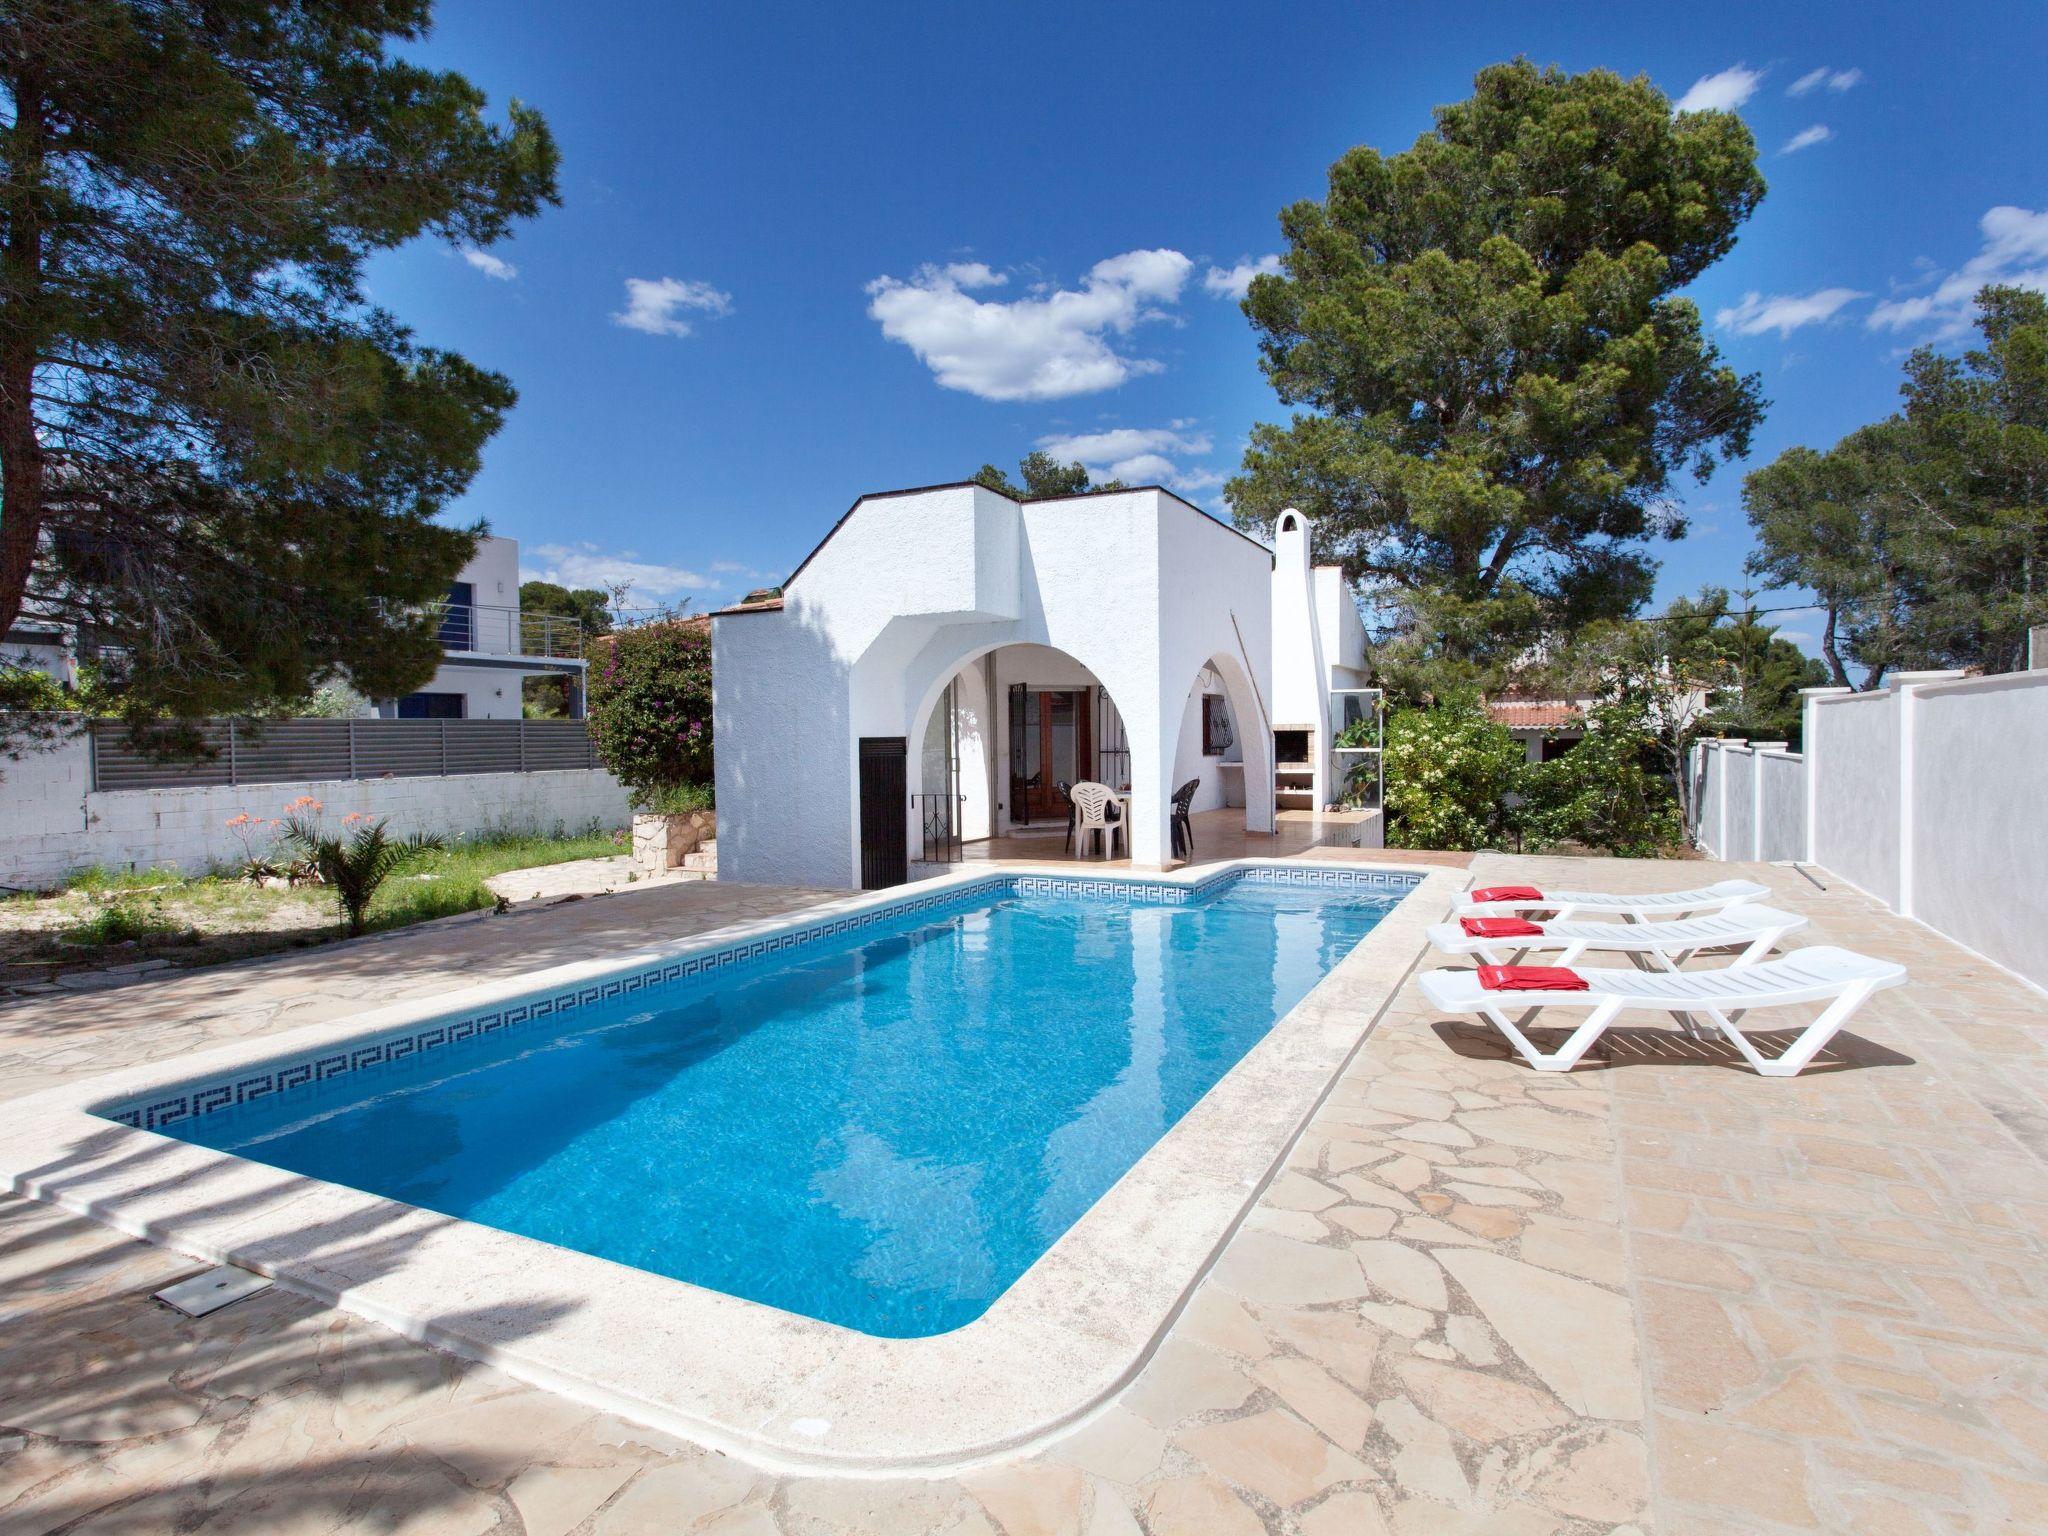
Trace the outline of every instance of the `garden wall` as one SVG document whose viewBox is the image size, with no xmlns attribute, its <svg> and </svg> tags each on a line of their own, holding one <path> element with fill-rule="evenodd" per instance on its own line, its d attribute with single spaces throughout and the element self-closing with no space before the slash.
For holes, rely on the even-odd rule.
<svg viewBox="0 0 2048 1536">
<path fill-rule="evenodd" d="M 1718 859 L 1811 863 L 2040 986 L 2048 986 L 2048 947 L 2040 943 L 2041 877 L 2048 864 L 2048 669 L 1966 679 L 1952 673 L 1898 673 L 1882 691 L 1806 690 L 1803 755 L 1723 740 L 1698 744 L 1692 769 L 1699 788 L 1695 842 Z"/>
<path fill-rule="evenodd" d="M 190 874 L 240 858 L 242 846 L 225 824 L 234 816 L 278 817 L 287 801 L 306 794 L 324 803 L 330 822 L 353 810 L 390 818 L 395 833 L 430 832 L 453 838 L 497 832 L 547 832 L 628 825 L 628 792 L 603 768 L 103 791 L 91 790 L 89 744 L 81 737 L 54 750 L 0 763 L 0 886 L 43 887 L 82 867 L 173 867 Z"/>
</svg>

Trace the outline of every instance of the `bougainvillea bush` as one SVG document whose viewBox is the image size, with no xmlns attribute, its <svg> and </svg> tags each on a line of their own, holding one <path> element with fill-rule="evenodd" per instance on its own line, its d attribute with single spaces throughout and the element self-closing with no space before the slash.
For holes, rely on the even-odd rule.
<svg viewBox="0 0 2048 1536">
<path fill-rule="evenodd" d="M 587 708 L 592 736 L 599 759 L 624 784 L 644 794 L 678 784 L 709 782 L 713 772 L 712 663 L 708 625 L 669 621 L 621 631 L 591 645 Z"/>
</svg>

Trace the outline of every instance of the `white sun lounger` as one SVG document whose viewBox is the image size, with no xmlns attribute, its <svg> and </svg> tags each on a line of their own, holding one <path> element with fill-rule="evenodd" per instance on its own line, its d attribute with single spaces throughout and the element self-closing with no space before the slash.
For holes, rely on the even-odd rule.
<svg viewBox="0 0 2048 1536">
<path fill-rule="evenodd" d="M 1537 1071 L 1569 1071 L 1625 1008 L 1680 1014 L 1699 1014 L 1712 1021 L 1759 1074 L 1778 1078 L 1797 1075 L 1875 991 L 1905 982 L 1905 967 L 1830 946 L 1799 949 L 1781 958 L 1738 968 L 1672 973 L 1574 968 L 1589 983 L 1587 991 L 1487 991 L 1473 970 L 1438 970 L 1422 973 L 1421 986 L 1430 1003 L 1446 1012 L 1481 1015 L 1498 1027 Z M 1748 1010 L 1825 1001 L 1827 1006 L 1774 1061 L 1763 1057 L 1736 1026 Z M 1542 1008 L 1590 1009 L 1585 1019 L 1555 1052 L 1540 1052 L 1508 1013 L 1524 1010 L 1524 1025 Z"/>
<path fill-rule="evenodd" d="M 1744 966 L 1764 959 L 1787 935 L 1807 925 L 1807 918 L 1767 907 L 1743 903 L 1709 915 L 1653 923 L 1541 921 L 1542 934 L 1487 938 L 1467 934 L 1456 920 L 1429 928 L 1431 944 L 1444 953 L 1474 955 L 1487 964 L 1504 964 L 1525 953 L 1561 951 L 1554 964 L 1571 966 L 1586 952 L 1642 955 L 1661 969 L 1675 971 L 1701 949 L 1743 946 L 1731 965 Z"/>
<path fill-rule="evenodd" d="M 1471 891 L 1461 893 L 1454 899 L 1454 916 L 1489 915 L 1514 915 L 1538 911 L 1551 912 L 1553 921 L 1564 921 L 1580 914 L 1615 914 L 1629 921 L 1680 918 L 1699 913 L 1711 912 L 1770 895 L 1769 888 L 1754 881 L 1729 879 L 1704 887 L 1675 892 L 1630 894 L 1595 892 L 1545 891 L 1540 898 L 1492 902 L 1475 902 Z"/>
</svg>

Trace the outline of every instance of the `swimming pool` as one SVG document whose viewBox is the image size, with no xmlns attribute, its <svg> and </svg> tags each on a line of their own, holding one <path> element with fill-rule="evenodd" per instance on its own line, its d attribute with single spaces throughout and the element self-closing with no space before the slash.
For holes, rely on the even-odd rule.
<svg viewBox="0 0 2048 1536">
<path fill-rule="evenodd" d="M 1192 883 L 1005 875 L 869 909 L 863 915 L 463 1018 L 436 1018 L 400 1034 L 110 1108 L 110 1118 L 252 1161 L 557 1245 L 871 1335 L 909 1340 L 957 1329 L 979 1317 L 1372 929 L 1415 881 L 1385 872 L 1255 866 Z"/>
</svg>

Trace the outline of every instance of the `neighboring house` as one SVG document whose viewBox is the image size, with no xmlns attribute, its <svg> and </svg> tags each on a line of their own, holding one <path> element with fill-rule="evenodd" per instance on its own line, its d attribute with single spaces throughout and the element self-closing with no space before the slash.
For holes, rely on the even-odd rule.
<svg viewBox="0 0 2048 1536">
<path fill-rule="evenodd" d="M 75 686 L 78 679 L 76 648 L 69 627 L 52 620 L 44 619 L 25 609 L 0 640 L 0 665 L 21 667 L 42 672 L 62 686 Z"/>
<path fill-rule="evenodd" d="M 897 884 L 940 843 L 1002 835 L 1063 841 L 1067 811 L 1058 786 L 1093 779 L 1127 795 L 1130 857 L 1156 868 L 1170 857 L 1170 803 L 1176 787 L 1196 782 L 1195 810 L 1241 804 L 1248 830 L 1273 830 L 1276 660 L 1307 752 L 1327 761 L 1332 710 L 1327 684 L 1354 655 L 1337 584 L 1327 622 L 1312 612 L 1320 585 L 1307 571 L 1306 522 L 1291 512 L 1281 577 L 1270 549 L 1156 486 L 1019 502 L 971 482 L 861 497 L 775 595 L 712 615 L 721 877 L 832 888 Z M 1277 639 L 1276 600 L 1286 616 L 1286 640 Z"/>
<path fill-rule="evenodd" d="M 1505 726 L 1523 744 L 1526 761 L 1533 764 L 1555 759 L 1583 738 L 1593 700 L 1589 696 L 1571 699 L 1510 696 L 1487 701 L 1486 709 L 1495 722 Z"/>
<path fill-rule="evenodd" d="M 522 719 L 524 680 L 537 676 L 567 676 L 570 718 L 584 717 L 585 642 L 579 619 L 565 616 L 523 613 L 520 608 L 517 540 L 485 536 L 454 582 L 440 610 L 439 634 L 446 658 L 429 684 L 404 698 L 376 700 L 375 713 L 385 718 Z"/>
</svg>

